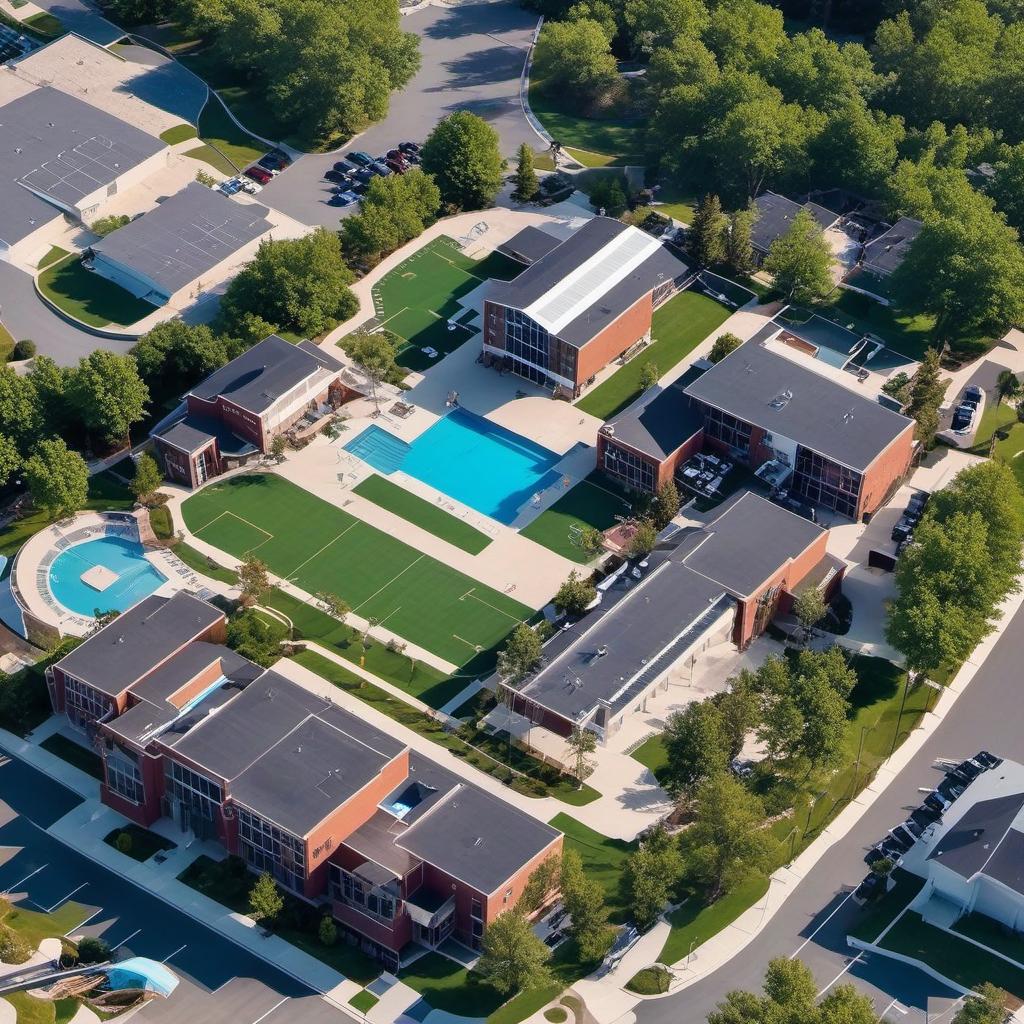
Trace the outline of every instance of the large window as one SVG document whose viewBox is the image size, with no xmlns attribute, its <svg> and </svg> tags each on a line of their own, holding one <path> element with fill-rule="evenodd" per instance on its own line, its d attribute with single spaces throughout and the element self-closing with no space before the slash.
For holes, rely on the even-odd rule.
<svg viewBox="0 0 1024 1024">
<path fill-rule="evenodd" d="M 549 369 L 549 358 L 550 338 L 547 331 L 520 310 L 507 308 L 505 314 L 505 348 L 511 356 L 518 357 L 542 369 Z"/>
<path fill-rule="evenodd" d="M 216 813 L 223 801 L 223 797 L 221 787 L 207 778 L 176 762 L 168 760 L 165 763 L 165 791 L 167 795 L 188 807 L 192 813 L 210 821 L 214 820 Z"/>
<path fill-rule="evenodd" d="M 705 436 L 720 440 L 736 453 L 738 457 L 746 458 L 749 453 L 752 428 L 750 424 L 718 409 L 709 407 L 706 414 L 705 425 Z"/>
<path fill-rule="evenodd" d="M 249 865 L 260 871 L 268 871 L 275 879 L 294 891 L 302 892 L 305 875 L 305 847 L 302 841 L 264 820 L 247 809 L 238 808 L 239 835 L 243 857 Z"/>
<path fill-rule="evenodd" d="M 111 791 L 136 804 L 144 803 L 145 796 L 144 786 L 138 766 L 128 753 L 116 749 L 106 755 L 105 761 L 107 785 Z"/>
<path fill-rule="evenodd" d="M 65 706 L 67 717 L 77 728 L 84 728 L 102 718 L 112 707 L 111 699 L 92 687 L 76 679 L 65 676 Z"/>
<path fill-rule="evenodd" d="M 825 458 L 817 453 L 800 446 L 797 450 L 794 472 L 790 482 L 791 490 L 813 504 L 832 509 L 854 519 L 857 514 L 857 505 L 862 482 L 862 474 Z"/>
<path fill-rule="evenodd" d="M 621 481 L 631 488 L 646 493 L 655 493 L 655 469 L 652 463 L 642 458 L 637 453 L 609 442 L 605 448 L 603 466 L 605 472 Z"/>
<path fill-rule="evenodd" d="M 395 916 L 396 902 L 394 896 L 378 887 L 373 886 L 356 875 L 335 864 L 331 864 L 329 886 L 330 895 L 340 902 L 354 906 L 371 917 L 389 925 Z"/>
</svg>

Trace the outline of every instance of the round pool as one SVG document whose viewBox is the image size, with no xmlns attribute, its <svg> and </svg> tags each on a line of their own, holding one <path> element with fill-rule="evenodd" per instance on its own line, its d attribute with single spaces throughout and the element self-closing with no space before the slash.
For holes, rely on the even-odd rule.
<svg viewBox="0 0 1024 1024">
<path fill-rule="evenodd" d="M 92 617 L 98 611 L 124 611 L 155 591 L 166 582 L 166 578 L 145 558 L 141 544 L 121 537 L 106 536 L 76 544 L 60 553 L 50 565 L 48 578 L 50 590 L 55 600 L 75 614 Z"/>
</svg>

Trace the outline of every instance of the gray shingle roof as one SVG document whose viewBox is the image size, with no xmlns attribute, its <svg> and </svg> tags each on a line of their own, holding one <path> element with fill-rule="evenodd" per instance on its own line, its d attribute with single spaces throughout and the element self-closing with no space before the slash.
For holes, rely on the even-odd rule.
<svg viewBox="0 0 1024 1024">
<path fill-rule="evenodd" d="M 190 394 L 207 401 L 213 401 L 220 395 L 251 412 L 260 413 L 272 406 L 276 401 L 300 383 L 324 367 L 324 360 L 313 355 L 303 347 L 294 345 L 273 334 L 257 344 L 212 374 L 193 388 Z"/>
<path fill-rule="evenodd" d="M 181 590 L 170 598 L 152 595 L 130 608 L 96 634 L 83 642 L 60 661 L 58 667 L 110 696 L 117 695 L 155 669 L 182 647 L 225 617 L 220 610 Z"/>
<path fill-rule="evenodd" d="M 197 182 L 190 182 L 185 188 L 166 199 L 151 211 L 112 232 L 92 246 L 93 251 L 104 259 L 118 263 L 154 282 L 170 296 L 198 279 L 245 246 L 270 230 L 269 209 L 259 204 L 237 202 Z"/>
<path fill-rule="evenodd" d="M 869 242 L 865 247 L 863 261 L 864 269 L 883 274 L 890 274 L 900 265 L 924 225 L 916 219 L 902 217 L 890 228 L 885 233 Z"/>
<path fill-rule="evenodd" d="M 0 108 L 0 240 L 14 244 L 60 214 L 53 203 L 73 208 L 85 197 L 106 186 L 167 146 L 163 142 L 133 126 L 85 102 L 48 86 L 20 96 Z"/>
<path fill-rule="evenodd" d="M 934 860 L 967 879 L 982 871 L 1024 894 L 1024 834 L 1011 826 L 1024 807 L 1024 793 L 1018 792 L 977 802 L 949 829 L 929 855 L 929 859 Z"/>
<path fill-rule="evenodd" d="M 751 231 L 751 237 L 754 247 L 763 252 L 767 251 L 772 242 L 786 234 L 797 214 L 804 209 L 808 210 L 823 229 L 830 227 L 839 219 L 838 215 L 814 203 L 800 204 L 773 192 L 765 192 L 754 201 L 758 214 Z"/>
<path fill-rule="evenodd" d="M 213 440 L 217 440 L 221 454 L 238 455 L 255 452 L 256 448 L 252 443 L 237 436 L 221 421 L 213 418 L 190 414 L 153 435 L 190 454 L 199 451 Z"/>
<path fill-rule="evenodd" d="M 889 444 L 913 426 L 913 421 L 785 356 L 770 351 L 751 339 L 686 387 L 687 393 L 700 401 L 768 431 L 779 434 L 853 470 L 864 471 Z"/>
<path fill-rule="evenodd" d="M 609 437 L 660 461 L 668 457 L 704 426 L 704 409 L 684 393 L 684 375 L 666 387 L 659 390 L 644 404 L 631 409 L 611 423 L 613 430 Z"/>
<path fill-rule="evenodd" d="M 560 244 L 560 240 L 542 229 L 531 225 L 523 229 L 498 247 L 499 251 L 528 264 L 532 263 L 545 256 Z"/>
</svg>

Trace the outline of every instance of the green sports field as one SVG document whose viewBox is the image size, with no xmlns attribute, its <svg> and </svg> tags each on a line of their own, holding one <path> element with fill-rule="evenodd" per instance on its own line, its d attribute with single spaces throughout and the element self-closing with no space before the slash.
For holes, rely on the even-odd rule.
<svg viewBox="0 0 1024 1024">
<path fill-rule="evenodd" d="M 459 666 L 500 641 L 517 623 L 531 616 L 533 610 L 424 554 L 282 478 L 272 475 L 248 474 L 208 487 L 186 500 L 181 508 L 185 524 L 198 538 L 240 559 L 251 553 L 266 563 L 272 572 L 312 594 L 325 590 L 342 596 L 360 617 L 375 619 L 387 629 Z"/>
<path fill-rule="evenodd" d="M 372 291 L 377 323 L 405 341 L 398 353 L 399 364 L 412 370 L 422 371 L 459 347 L 478 332 L 476 328 L 459 327 L 449 331 L 447 320 L 459 316 L 458 299 L 492 278 L 508 280 L 523 270 L 522 265 L 498 253 L 492 253 L 480 260 L 471 259 L 462 252 L 454 239 L 444 236 L 433 240 L 410 256 L 381 279 Z M 441 354 L 433 360 L 421 350 L 426 346 L 435 349 Z"/>
</svg>

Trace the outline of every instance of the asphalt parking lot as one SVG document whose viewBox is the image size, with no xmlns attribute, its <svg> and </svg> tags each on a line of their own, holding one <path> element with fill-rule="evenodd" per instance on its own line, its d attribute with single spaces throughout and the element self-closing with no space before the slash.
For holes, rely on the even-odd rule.
<svg viewBox="0 0 1024 1024">
<path fill-rule="evenodd" d="M 535 16 L 508 2 L 465 3 L 454 7 L 429 7 L 403 18 L 402 27 L 421 36 L 421 68 L 406 88 L 392 96 L 388 117 L 347 142 L 338 153 L 303 156 L 264 189 L 258 199 L 306 224 L 336 226 L 341 217 L 359 207 L 337 208 L 326 205 L 334 187 L 323 179 L 323 173 L 349 150 L 364 150 L 377 157 L 404 141 L 422 142 L 436 122 L 456 110 L 469 109 L 489 122 L 500 134 L 503 155 L 512 156 L 523 141 L 538 149 L 543 144 L 524 118 L 519 96 L 519 81 L 537 20 Z"/>
<path fill-rule="evenodd" d="M 101 936 L 122 955 L 139 955 L 167 963 L 182 980 L 170 999 L 150 1002 L 135 1019 L 144 1022 L 202 1022 L 206 1024 L 321 1024 L 350 1020 L 346 1014 L 300 983 L 163 902 L 52 838 L 45 829 L 79 802 L 78 797 L 17 759 L 0 757 L 0 851 L 0 889 L 33 909 L 53 910 L 69 900 L 83 905 L 83 922 L 70 933 Z"/>
</svg>

